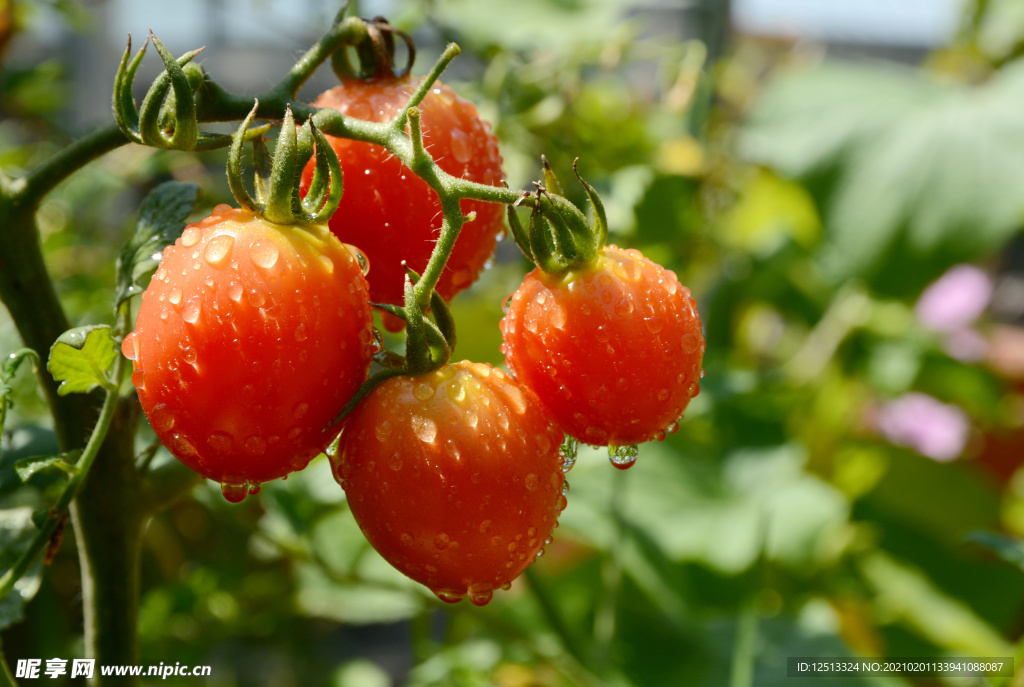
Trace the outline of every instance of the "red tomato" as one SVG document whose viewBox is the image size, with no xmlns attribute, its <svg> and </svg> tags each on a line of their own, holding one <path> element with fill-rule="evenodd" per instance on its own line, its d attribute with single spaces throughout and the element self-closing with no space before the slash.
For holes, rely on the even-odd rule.
<svg viewBox="0 0 1024 687">
<path fill-rule="evenodd" d="M 503 372 L 488 365 L 463 361 L 422 376 L 390 378 L 374 389 L 346 420 L 337 455 L 332 458 L 336 478 L 345 490 L 355 519 L 374 548 L 401 572 L 432 589 L 443 601 L 457 602 L 468 594 L 474 605 L 489 603 L 494 589 L 507 587 L 542 551 L 564 506 L 562 460 L 558 452 L 563 436 L 542 411 L 534 395 Z"/>
<path fill-rule="evenodd" d="M 427 184 L 384 149 L 364 142 L 328 137 L 338 156 L 343 173 L 344 193 L 339 207 L 330 221 L 330 228 L 342 241 L 356 245 L 368 256 L 372 269 L 369 275 L 371 301 L 380 303 L 403 304 L 404 260 L 419 273 L 425 268 L 441 227 L 442 217 L 438 196 Z M 474 105 L 458 97 L 449 87 L 437 83 L 421 104 L 421 124 L 425 146 L 442 170 L 452 175 L 488 185 L 500 185 L 504 177 L 497 141 L 486 122 L 481 120 Z M 436 289 L 447 300 L 473 283 L 494 251 L 497 236 L 504 230 L 504 208 L 499 204 L 476 201 L 462 201 L 463 213 L 476 212 L 476 220 L 465 224 Z M 353 118 L 382 122 L 395 117 L 421 82 L 418 78 L 403 77 L 368 81 L 350 80 L 320 95 L 313 104 L 322 108 L 334 108 Z M 303 193 L 312 176 L 312 164 L 305 169 Z M 385 319 L 389 328 L 400 328 L 397 320 Z"/>
<path fill-rule="evenodd" d="M 688 289 L 679 284 L 675 274 L 648 260 L 639 251 L 607 246 L 594 264 L 585 269 L 554 276 L 534 269 L 510 298 L 507 314 L 501 323 L 507 364 L 519 382 L 533 390 L 562 430 L 587 444 L 625 446 L 659 438 L 678 421 L 690 400 L 698 394 L 705 344 L 696 307 Z"/>
<path fill-rule="evenodd" d="M 365 379 L 375 346 L 366 283 L 353 249 L 340 243 L 325 226 L 275 225 L 249 212 L 221 205 L 203 222 L 186 227 L 180 239 L 164 250 L 162 262 L 143 295 L 134 332 L 125 337 L 123 352 L 135 362 L 133 378 L 143 409 L 158 437 L 182 462 L 208 478 L 222 482 L 229 500 L 243 499 L 247 489 L 302 468 L 328 445 L 335 433 L 327 427 Z"/>
</svg>

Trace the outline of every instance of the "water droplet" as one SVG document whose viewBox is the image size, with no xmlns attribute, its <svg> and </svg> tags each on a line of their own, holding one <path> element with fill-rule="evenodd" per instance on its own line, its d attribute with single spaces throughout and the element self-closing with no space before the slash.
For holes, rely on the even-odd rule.
<svg viewBox="0 0 1024 687">
<path fill-rule="evenodd" d="M 212 211 L 212 216 L 220 216 L 231 213 L 234 209 L 230 204 L 221 203 L 214 207 Z"/>
<path fill-rule="evenodd" d="M 465 424 L 471 428 L 476 428 L 478 421 L 478 416 L 475 412 L 470 410 L 464 416 L 464 420 Z"/>
<path fill-rule="evenodd" d="M 567 504 L 567 499 L 564 494 L 560 495 L 556 504 L 557 511 L 562 511 L 566 508 Z"/>
<path fill-rule="evenodd" d="M 252 243 L 249 248 L 249 257 L 253 264 L 260 268 L 267 269 L 274 267 L 278 260 L 280 252 L 276 244 L 270 241 L 259 240 Z"/>
<path fill-rule="evenodd" d="M 182 297 L 182 293 L 180 289 L 174 289 L 169 293 L 168 297 L 168 301 L 173 305 L 180 305 Z"/>
<path fill-rule="evenodd" d="M 237 282 L 230 282 L 227 293 L 230 300 L 237 303 L 240 302 L 243 292 L 241 285 Z"/>
<path fill-rule="evenodd" d="M 452 440 L 448 440 L 446 447 L 446 452 L 456 461 L 460 460 L 461 456 L 460 451 L 456 443 Z"/>
<path fill-rule="evenodd" d="M 507 545 L 507 549 L 509 553 L 513 553 L 517 550 L 518 546 L 515 542 L 511 542 Z"/>
<path fill-rule="evenodd" d="M 222 494 L 226 500 L 232 503 L 239 503 L 244 500 L 249 491 L 245 484 L 234 484 L 222 483 Z"/>
<path fill-rule="evenodd" d="M 521 415 L 526 411 L 527 405 L 524 396 L 519 388 L 511 384 L 508 384 L 501 389 L 507 400 L 516 414 Z"/>
<path fill-rule="evenodd" d="M 401 470 L 403 463 L 403 459 L 400 453 L 396 452 L 389 457 L 388 462 L 390 469 L 396 472 Z"/>
<path fill-rule="evenodd" d="M 598 342 L 603 343 L 607 343 L 610 339 L 610 333 L 605 325 L 599 325 L 595 333 L 595 338 Z"/>
<path fill-rule="evenodd" d="M 562 495 L 567 496 L 570 490 L 570 485 L 568 481 L 567 480 L 563 480 L 563 482 L 561 492 Z"/>
<path fill-rule="evenodd" d="M 668 388 L 663 388 L 657 392 L 657 399 L 662 402 L 669 400 L 670 393 Z"/>
<path fill-rule="evenodd" d="M 261 490 L 261 484 L 257 483 L 247 483 L 246 484 L 249 495 L 257 495 Z"/>
<path fill-rule="evenodd" d="M 449 546 L 450 540 L 448 535 L 444 533 L 440 533 L 435 537 L 434 542 L 435 548 L 441 550 L 446 550 Z"/>
<path fill-rule="evenodd" d="M 621 446 L 608 445 L 608 449 L 609 459 L 613 466 L 619 469 L 628 469 L 635 463 L 638 455 L 638 449 L 637 445 Z"/>
<path fill-rule="evenodd" d="M 691 354 L 697 351 L 700 347 L 699 337 L 689 333 L 682 336 L 681 343 L 682 349 L 684 353 Z"/>
<path fill-rule="evenodd" d="M 200 241 L 202 237 L 202 231 L 194 225 L 188 225 L 181 235 L 181 243 L 183 247 L 191 247 Z"/>
<path fill-rule="evenodd" d="M 413 538 L 411 534 L 407 533 L 402 533 L 400 536 L 400 540 L 402 544 L 409 546 L 413 544 Z"/>
<path fill-rule="evenodd" d="M 414 415 L 411 420 L 412 427 L 415 434 L 422 442 L 432 444 L 435 440 L 437 432 L 437 426 L 432 420 L 419 416 Z"/>
<path fill-rule="evenodd" d="M 265 303 L 265 297 L 262 291 L 257 289 L 253 289 L 248 292 L 247 297 L 248 303 L 254 307 L 262 307 Z"/>
<path fill-rule="evenodd" d="M 563 473 L 569 472 L 576 462 L 578 450 L 578 441 L 572 437 L 567 437 L 565 441 L 560 448 L 559 452 L 562 459 L 562 469 Z"/>
<path fill-rule="evenodd" d="M 538 485 L 539 481 L 538 477 L 535 473 L 531 473 L 527 475 L 524 483 L 527 490 L 530 491 L 535 491 Z"/>
<path fill-rule="evenodd" d="M 301 402 L 294 406 L 292 414 L 295 419 L 298 420 L 305 416 L 309 409 L 309 403 Z"/>
<path fill-rule="evenodd" d="M 189 324 L 194 324 L 198 321 L 201 310 L 201 302 L 199 297 L 191 297 L 186 303 L 182 310 L 182 319 Z"/>
<path fill-rule="evenodd" d="M 266 449 L 266 444 L 265 440 L 258 436 L 254 435 L 246 439 L 243 446 L 244 450 L 251 455 L 255 456 L 262 455 Z"/>
<path fill-rule="evenodd" d="M 169 432 L 175 426 L 175 418 L 168 406 L 162 402 L 153 407 L 148 416 L 151 425 L 156 432 L 161 433 Z"/>
<path fill-rule="evenodd" d="M 383 348 L 383 337 L 381 333 L 378 329 L 374 328 L 372 330 L 373 343 L 372 344 L 372 350 L 375 352 L 380 352 Z"/>
<path fill-rule="evenodd" d="M 134 386 L 138 389 L 144 389 L 144 374 L 142 368 L 134 369 L 131 379 Z"/>
<path fill-rule="evenodd" d="M 389 420 L 384 420 L 376 425 L 374 429 L 376 435 L 379 441 L 385 441 L 390 435 L 392 431 L 392 426 Z"/>
<path fill-rule="evenodd" d="M 504 300 L 502 304 L 502 311 L 504 315 L 508 314 L 513 297 L 516 294 L 509 294 Z"/>
<path fill-rule="evenodd" d="M 493 594 L 493 590 L 490 585 L 483 583 L 476 583 L 470 586 L 468 595 L 471 603 L 477 606 L 483 606 L 487 604 L 492 600 Z"/>
<path fill-rule="evenodd" d="M 221 454 L 227 454 L 231 452 L 233 442 L 231 435 L 224 432 L 213 432 L 207 439 L 207 445 L 215 452 Z"/>
<path fill-rule="evenodd" d="M 434 387 L 429 384 L 423 383 L 416 386 L 413 391 L 413 395 L 417 400 L 425 402 L 432 398 L 435 393 Z"/>
<path fill-rule="evenodd" d="M 196 352 L 194 348 L 190 346 L 185 346 L 182 350 L 182 356 L 185 361 L 190 364 L 194 364 L 197 360 L 197 356 Z"/>
<path fill-rule="evenodd" d="M 493 524 L 491 520 L 483 520 L 479 526 L 479 531 L 481 534 L 485 534 L 489 531 Z"/>
<path fill-rule="evenodd" d="M 229 263 L 234 241 L 234 237 L 227 234 L 221 234 L 209 240 L 206 245 L 203 251 L 203 259 L 207 264 L 216 269 L 222 269 Z"/>
<path fill-rule="evenodd" d="M 664 327 L 664 321 L 659 317 L 655 316 L 653 317 L 645 318 L 644 322 L 646 327 L 650 333 L 655 334 L 659 333 Z"/>
<path fill-rule="evenodd" d="M 452 155 L 457 162 L 461 163 L 465 163 L 469 162 L 473 155 L 471 141 L 466 133 L 460 129 L 455 128 L 450 130 L 450 147 Z"/>
<path fill-rule="evenodd" d="M 461 601 L 466 595 L 466 593 L 452 590 L 432 590 L 441 601 L 452 604 Z"/>
<path fill-rule="evenodd" d="M 446 393 L 452 401 L 461 402 L 466 398 L 466 392 L 464 386 L 460 380 L 457 380 L 446 386 Z"/>
<path fill-rule="evenodd" d="M 300 323 L 294 331 L 294 337 L 296 341 L 303 341 L 308 338 L 308 334 L 307 329 L 305 323 Z"/>
<path fill-rule="evenodd" d="M 122 342 L 121 350 L 125 358 L 131 361 L 136 360 L 138 353 L 138 341 L 135 333 L 131 332 L 126 336 Z"/>
</svg>

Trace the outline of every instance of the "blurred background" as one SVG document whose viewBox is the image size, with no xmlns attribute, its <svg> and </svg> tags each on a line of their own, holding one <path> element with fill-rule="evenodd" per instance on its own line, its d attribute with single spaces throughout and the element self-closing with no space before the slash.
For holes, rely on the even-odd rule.
<svg viewBox="0 0 1024 687">
<path fill-rule="evenodd" d="M 209 686 L 330 686 L 783 685 L 787 656 L 1023 656 L 1024 620 L 1024 201 L 1024 3 L 1019 0 L 518 0 L 395 0 L 357 3 L 360 16 L 383 15 L 415 36 L 422 74 L 448 40 L 464 50 L 444 77 L 494 124 L 512 188 L 538 178 L 541 153 L 567 178 L 573 158 L 606 200 L 613 243 L 636 248 L 677 272 L 698 298 L 707 337 L 706 376 L 676 435 L 641 447 L 638 463 L 626 473 L 611 468 L 604 453 L 586 448 L 569 475 L 569 504 L 544 558 L 488 607 L 446 606 L 385 564 L 362 538 L 324 459 L 235 507 L 209 483 L 156 519 L 145 532 L 140 624 L 143 663 L 210 664 Z M 177 54 L 205 44 L 204 68 L 228 89 L 252 94 L 277 81 L 334 16 L 339 3 L 326 0 L 180 0 L 170 3 L 0 0 L 0 166 L 10 173 L 29 168 L 82 131 L 110 123 L 110 87 L 128 32 L 139 45 L 150 28 Z M 228 198 L 223 153 L 190 155 L 127 146 L 92 164 L 59 188 L 39 210 L 49 269 L 75 324 L 109 321 L 114 257 L 144 194 L 162 179 L 194 181 L 204 188 L 197 217 Z M 71 533 L 30 603 L 0 606 L 7 658 L 82 656 L 80 581 Z M 460 334 L 457 356 L 499 364 L 501 304 L 529 267 L 505 240 L 490 271 L 452 303 Z M 53 450 L 42 399 L 25 373 L 1 445 L 0 515 L 13 520 L 54 498 L 45 478 L 21 487 L 9 467 L 17 458 Z M 982 679 L 834 678 L 829 685 L 996 685 Z M 6 313 L 0 311 L 0 352 L 21 345 Z M 302 91 L 309 100 L 336 81 L 325 68 Z M 151 54 L 136 79 L 141 89 L 159 72 Z"/>
</svg>

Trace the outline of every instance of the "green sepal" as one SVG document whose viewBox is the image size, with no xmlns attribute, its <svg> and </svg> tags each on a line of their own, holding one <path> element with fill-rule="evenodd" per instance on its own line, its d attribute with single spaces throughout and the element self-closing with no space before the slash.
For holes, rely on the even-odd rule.
<svg viewBox="0 0 1024 687">
<path fill-rule="evenodd" d="M 261 135 L 252 139 L 253 149 L 253 161 L 255 173 L 254 178 L 254 187 L 256 195 L 256 201 L 261 208 L 265 206 L 270 196 L 270 181 L 273 159 L 267 146 Z"/>
<path fill-rule="evenodd" d="M 303 202 L 303 209 L 307 215 L 307 221 L 312 224 L 326 223 L 337 209 L 343 195 L 343 176 L 339 161 L 330 143 L 310 117 L 304 128 L 308 127 L 315 142 L 315 166 L 310 188 Z"/>
<path fill-rule="evenodd" d="M 61 334 L 51 348 L 47 368 L 56 381 L 60 382 L 57 395 L 63 396 L 73 393 L 86 393 L 99 386 L 111 392 L 116 391 L 116 385 L 109 377 L 112 367 L 118 355 L 109 325 L 89 325 L 71 329 Z"/>
<path fill-rule="evenodd" d="M 535 262 L 542 271 L 549 273 L 561 273 L 569 266 L 559 257 L 553 234 L 548 223 L 542 214 L 539 203 L 534 206 L 530 217 L 529 232 L 529 240 L 532 253 L 535 258 Z"/>
<path fill-rule="evenodd" d="M 296 180 L 299 173 L 297 158 L 297 133 L 294 119 L 290 107 L 286 107 L 285 117 L 282 122 L 275 147 L 271 172 L 269 197 L 264 206 L 263 216 L 270 221 L 281 224 L 293 223 L 297 214 L 301 213 L 296 186 Z"/>
<path fill-rule="evenodd" d="M 595 248 L 596 252 L 600 252 L 607 242 L 608 229 L 606 212 L 602 200 L 597 192 L 578 172 L 578 157 L 573 162 L 573 169 L 574 173 L 586 192 L 591 203 L 594 214 L 594 232 Z"/>
<path fill-rule="evenodd" d="M 259 101 L 254 99 L 254 106 L 238 128 L 229 147 L 227 163 L 227 174 L 229 187 L 235 199 L 242 207 L 254 211 L 262 211 L 263 206 L 255 201 L 249 193 L 242 179 L 242 149 L 248 129 L 254 118 L 259 106 Z"/>
<path fill-rule="evenodd" d="M 535 264 L 537 263 L 537 259 L 534 255 L 530 243 L 530 238 L 519 218 L 514 204 L 511 204 L 506 207 L 507 220 L 512 237 L 515 243 L 528 260 Z"/>
<path fill-rule="evenodd" d="M 139 109 L 139 135 L 142 143 L 150 146 L 183 150 L 191 150 L 195 148 L 198 138 L 198 127 L 192 88 L 182 68 L 205 48 L 201 48 L 186 53 L 176 60 L 151 32 L 150 37 L 165 66 L 165 70 L 152 83 Z M 172 88 L 174 100 L 174 133 L 169 137 L 165 135 L 161 127 L 161 112 Z"/>
<path fill-rule="evenodd" d="M 399 318 L 404 322 L 407 321 L 407 317 L 405 309 L 398 305 L 383 303 L 374 303 L 370 302 L 371 307 Z"/>
<path fill-rule="evenodd" d="M 130 59 L 131 47 L 131 36 L 129 35 L 126 48 L 116 73 L 112 99 L 112 107 L 115 121 L 120 129 L 129 139 L 141 143 L 141 137 L 138 132 L 139 120 L 138 113 L 132 91 L 135 75 L 144 56 L 149 42 L 148 37 L 134 58 Z"/>
<path fill-rule="evenodd" d="M 557 195 L 564 195 L 561 185 L 550 165 L 545 155 L 541 154 L 541 158 L 544 181 L 544 184 L 548 190 L 550 192 Z"/>
</svg>

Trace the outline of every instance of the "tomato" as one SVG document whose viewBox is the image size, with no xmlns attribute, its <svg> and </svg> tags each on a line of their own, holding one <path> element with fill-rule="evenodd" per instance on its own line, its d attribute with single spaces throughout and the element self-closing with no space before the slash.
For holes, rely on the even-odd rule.
<svg viewBox="0 0 1024 687">
<path fill-rule="evenodd" d="M 570 435 L 590 445 L 626 446 L 665 436 L 698 391 L 705 344 L 698 312 L 688 289 L 679 283 L 675 274 L 652 262 L 635 250 L 623 250 L 611 245 L 588 267 L 558 275 L 546 274 L 537 269 L 530 273 L 509 300 L 507 314 L 501 322 L 507 364 L 519 382 L 533 390 L 561 428 Z"/>
<path fill-rule="evenodd" d="M 249 212 L 221 205 L 205 220 L 187 227 L 179 239 L 164 250 L 162 262 L 141 299 L 135 331 L 124 338 L 123 351 L 134 363 L 133 379 L 145 414 L 160 440 L 180 460 L 204 476 L 223 483 L 226 498 L 243 499 L 248 488 L 304 467 L 312 457 L 323 451 L 336 433 L 327 427 L 365 379 L 375 345 L 365 279 L 353 249 L 340 243 L 323 225 L 275 225 Z"/>
<path fill-rule="evenodd" d="M 371 301 L 380 303 L 403 304 L 404 260 L 419 273 L 425 268 L 442 224 L 440 201 L 432 189 L 386 150 L 364 142 L 328 137 L 338 156 L 343 173 L 344 195 L 329 225 L 342 241 L 358 246 L 369 259 L 372 269 L 369 275 Z M 421 104 L 421 125 L 425 146 L 445 173 L 490 185 L 501 185 L 504 175 L 496 139 L 487 123 L 481 120 L 474 105 L 458 97 L 449 87 L 437 83 Z M 462 204 L 463 213 L 476 212 L 476 219 L 465 224 L 436 289 L 447 300 L 473 283 L 494 251 L 496 240 L 504 228 L 504 209 L 500 204 L 466 200 Z M 368 81 L 350 80 L 321 94 L 313 104 L 322 108 L 334 108 L 351 117 L 382 122 L 396 116 L 420 83 L 419 78 L 403 77 Z M 311 178 L 312 167 L 308 165 L 303 176 L 304 190 Z M 397 320 L 387 319 L 388 328 L 398 328 Z"/>
<path fill-rule="evenodd" d="M 562 461 L 559 451 L 563 436 L 542 411 L 533 394 L 502 371 L 485 364 L 462 361 L 421 376 L 396 376 L 377 386 L 346 420 L 336 456 L 331 457 L 336 478 L 345 490 L 354 517 L 373 547 L 398 570 L 433 590 L 443 601 L 456 602 L 468 595 L 475 605 L 489 603 L 494 589 L 506 588 L 542 551 L 564 506 Z"/>
</svg>

